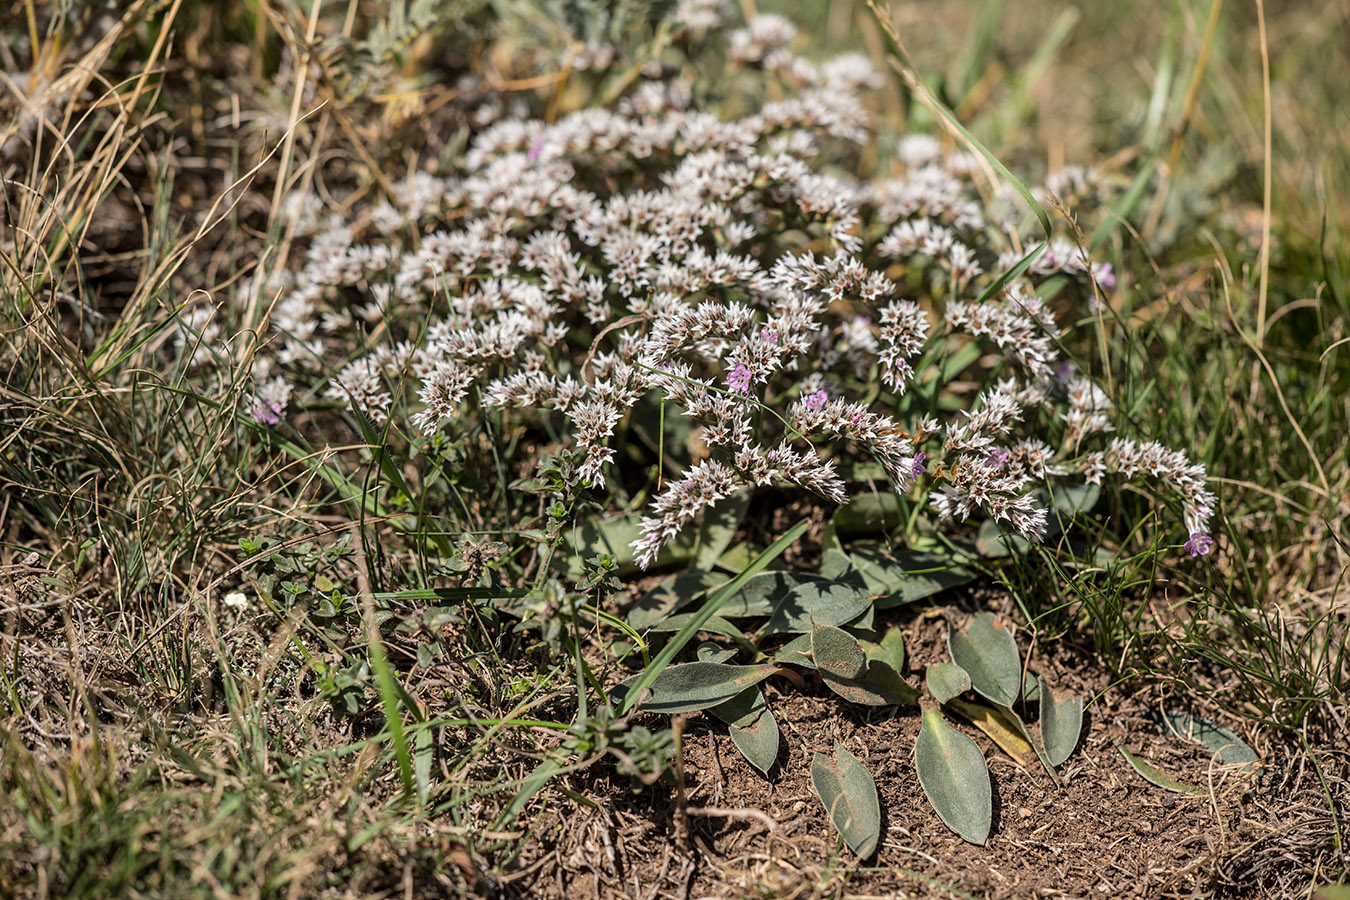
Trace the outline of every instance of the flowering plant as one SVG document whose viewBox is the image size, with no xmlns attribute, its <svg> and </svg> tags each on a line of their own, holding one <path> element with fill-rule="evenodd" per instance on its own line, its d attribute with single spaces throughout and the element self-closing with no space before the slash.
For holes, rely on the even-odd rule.
<svg viewBox="0 0 1350 900">
<path fill-rule="evenodd" d="M 260 422 L 277 422 L 292 394 L 277 373 L 317 369 L 361 327 L 388 337 L 333 375 L 328 393 L 381 424 L 410 383 L 418 401 L 409 423 L 427 437 L 452 426 L 467 407 L 530 410 L 560 418 L 583 461 L 572 474 L 579 485 L 603 491 L 614 474 L 616 437 L 641 399 L 650 395 L 695 425 L 695 457 L 652 498 L 632 551 L 645 569 L 673 537 L 741 486 L 789 485 L 842 505 L 851 495 L 839 462 L 870 456 L 899 494 L 913 494 L 943 519 L 992 518 L 1034 542 L 1046 534 L 1047 514 L 1036 488 L 1149 475 L 1181 497 L 1192 554 L 1207 553 L 1213 502 L 1200 467 L 1158 443 L 1115 435 L 1108 393 L 1066 359 L 1054 309 L 1039 291 L 1050 277 L 1069 282 L 1056 301 L 1066 309 L 1115 286 L 1115 275 L 1062 236 L 1025 253 L 1028 237 L 1007 190 L 979 199 L 980 159 L 920 134 L 899 139 L 892 177 L 874 183 L 852 176 L 841 166 L 869 136 L 864 98 L 882 82 L 868 58 L 854 53 L 815 65 L 789 51 L 796 30 L 780 17 L 763 15 L 726 36 L 725 57 L 789 93 L 748 115 L 724 119 L 692 106 L 692 83 L 654 64 L 612 108 L 588 108 L 555 121 L 504 118 L 474 136 L 460 172 L 443 177 L 417 171 L 359 223 L 323 217 L 311 198 L 299 198 L 292 211 L 308 244 L 304 267 L 255 281 L 279 298 L 271 318 L 278 351 L 256 375 L 266 385 L 249 409 Z M 1041 195 L 1092 201 L 1102 189 L 1089 171 L 1074 169 L 1051 177 Z M 685 3 L 672 27 L 701 33 L 713 6 Z"/>
</svg>

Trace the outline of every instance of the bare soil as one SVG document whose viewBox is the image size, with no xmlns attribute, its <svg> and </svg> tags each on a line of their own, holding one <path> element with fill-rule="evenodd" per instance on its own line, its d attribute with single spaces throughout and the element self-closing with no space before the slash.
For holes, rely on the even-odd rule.
<svg viewBox="0 0 1350 900">
<path fill-rule="evenodd" d="M 742 759 L 720 723 L 698 714 L 683 723 L 682 788 L 665 780 L 649 788 L 598 768 L 574 777 L 568 786 L 596 803 L 592 807 L 557 798 L 532 825 L 538 838 L 495 884 L 503 895 L 575 899 L 585 898 L 880 897 L 1088 897 L 1275 896 L 1280 879 L 1278 836 L 1290 838 L 1296 813 L 1315 797 L 1314 778 L 1294 777 L 1273 757 L 1256 776 L 1218 769 L 1204 747 L 1164 734 L 1148 713 L 1161 708 L 1183 708 L 1222 721 L 1221 717 L 1153 688 L 1113 689 L 1107 673 L 1060 643 L 1032 657 L 1032 668 L 1045 674 L 1058 691 L 1073 690 L 1089 699 L 1082 741 L 1061 770 L 1058 788 L 1038 766 L 1023 768 L 973 727 L 958 722 L 985 750 L 994 790 L 994 828 L 985 848 L 966 843 L 945 827 L 925 797 L 912 763 L 920 720 L 917 708 L 862 708 L 845 703 L 808 677 L 805 690 L 782 677 L 765 684 L 766 696 L 783 732 L 778 765 L 767 780 Z M 867 765 L 877 782 L 883 814 L 883 841 L 873 858 L 860 862 L 842 845 L 809 781 L 811 755 L 830 751 L 838 741 Z M 944 614 L 965 614 L 951 606 L 899 611 L 889 620 L 905 629 L 910 675 L 946 657 Z M 1175 793 L 1146 782 L 1118 751 L 1120 744 L 1170 776 L 1205 790 L 1199 798 Z M 1269 758 L 1278 750 L 1238 731 Z M 1024 653 L 1030 640 L 1022 633 L 1018 641 Z"/>
</svg>

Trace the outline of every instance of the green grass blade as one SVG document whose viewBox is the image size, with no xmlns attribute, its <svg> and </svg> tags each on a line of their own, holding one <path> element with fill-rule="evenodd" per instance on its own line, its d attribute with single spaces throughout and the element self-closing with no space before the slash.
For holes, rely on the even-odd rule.
<svg viewBox="0 0 1350 900">
<path fill-rule="evenodd" d="M 749 564 L 736 578 L 729 582 L 711 596 L 694 616 L 666 645 L 653 659 L 651 663 L 635 680 L 622 701 L 621 713 L 629 712 L 662 671 L 689 642 L 709 618 L 752 577 L 780 555 L 805 532 L 810 522 L 800 521 L 786 532 Z"/>
</svg>

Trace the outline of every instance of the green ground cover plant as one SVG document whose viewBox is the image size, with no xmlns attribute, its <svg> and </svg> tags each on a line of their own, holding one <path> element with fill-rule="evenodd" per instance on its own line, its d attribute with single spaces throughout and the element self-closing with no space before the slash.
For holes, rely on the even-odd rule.
<svg viewBox="0 0 1350 900">
<path fill-rule="evenodd" d="M 1113 697 L 1156 696 L 1147 730 L 1110 732 L 1143 797 L 1247 798 L 1217 826 L 1203 863 L 1166 872 L 1166 892 L 1297 897 L 1346 878 L 1347 515 L 1350 511 L 1350 319 L 1344 284 L 1344 128 L 1316 155 L 1310 136 L 1345 113 L 1299 64 L 1321 52 L 1305 30 L 1332 13 L 1178 5 L 1146 14 L 1086 8 L 1032 21 L 997 3 L 943 10 L 839 4 L 783 12 L 712 4 L 416 3 L 21 5 L 3 52 L 0 404 L 0 643 L 6 724 L 0 743 L 0 892 L 22 896 L 536 896 L 569 872 L 558 808 L 611 817 L 621 800 L 664 829 L 665 865 L 643 875 L 660 891 L 673 857 L 707 893 L 734 894 L 689 818 L 781 820 L 691 799 L 696 742 L 727 740 L 760 790 L 809 781 L 826 853 L 787 883 L 754 883 L 784 896 L 840 896 L 879 888 L 980 894 L 948 869 L 930 876 L 897 864 L 895 780 L 976 852 L 1009 852 L 1021 784 L 1066 802 Z M 913 721 L 900 769 L 878 765 L 859 722 Z M 1194 748 L 1210 776 L 1139 750 L 1146 738 Z M 1114 34 L 1141 34 L 1095 69 L 1070 68 Z M 836 740 L 802 734 L 823 697 Z M 1104 686 L 1080 687 L 1073 668 L 1103 672 Z M 941 648 L 911 645 L 940 621 Z"/>
</svg>

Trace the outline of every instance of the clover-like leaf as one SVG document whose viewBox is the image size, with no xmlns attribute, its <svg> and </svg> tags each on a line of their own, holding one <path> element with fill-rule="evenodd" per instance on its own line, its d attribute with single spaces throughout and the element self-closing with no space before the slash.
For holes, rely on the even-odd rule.
<svg viewBox="0 0 1350 900">
<path fill-rule="evenodd" d="M 875 781 L 860 761 L 840 745 L 835 744 L 833 757 L 820 753 L 814 755 L 811 767 L 812 785 L 829 813 L 832 822 L 850 848 L 861 859 L 866 859 L 874 853 L 881 836 L 880 806 Z"/>
<path fill-rule="evenodd" d="M 1040 725 L 1041 736 L 1046 755 L 1052 766 L 1060 766 L 1076 748 L 1081 733 L 1083 714 L 1083 697 L 1075 695 L 1060 699 L 1055 697 L 1043 675 L 1039 681 Z"/>
<path fill-rule="evenodd" d="M 915 744 L 915 762 L 921 785 L 926 795 L 944 823 L 965 840 L 982 846 L 987 840 L 992 822 L 992 790 L 987 766 L 982 753 L 973 740 L 947 723 L 937 711 L 925 710 L 922 725 Z"/>
<path fill-rule="evenodd" d="M 640 704 L 643 711 L 662 714 L 674 714 L 706 709 L 729 700 L 747 688 L 765 679 L 777 671 L 777 667 L 770 664 L 743 666 L 701 661 L 669 666 L 661 671 L 651 685 L 651 694 Z"/>
<path fill-rule="evenodd" d="M 779 749 L 780 733 L 775 719 L 765 701 L 763 694 L 758 687 L 750 687 L 730 700 L 708 709 L 710 713 L 728 724 L 730 736 L 739 751 L 757 769 L 766 776 L 776 762 Z"/>
<path fill-rule="evenodd" d="M 972 688 L 970 675 L 959 664 L 947 662 L 932 665 L 927 668 L 925 675 L 926 684 L 930 693 L 942 704 Z"/>
<path fill-rule="evenodd" d="M 999 706 L 1010 707 L 1017 701 L 1022 683 L 1021 665 L 1016 643 L 1006 620 L 987 612 L 975 614 L 962 628 L 949 627 L 948 634 L 949 651 L 954 661 L 966 670 L 976 691 Z"/>
<path fill-rule="evenodd" d="M 1137 772 L 1147 781 L 1168 790 L 1192 796 L 1204 796 L 1204 791 L 1198 787 L 1177 780 L 1172 778 L 1128 751 L 1124 746 L 1118 745 L 1117 749 Z"/>
</svg>

